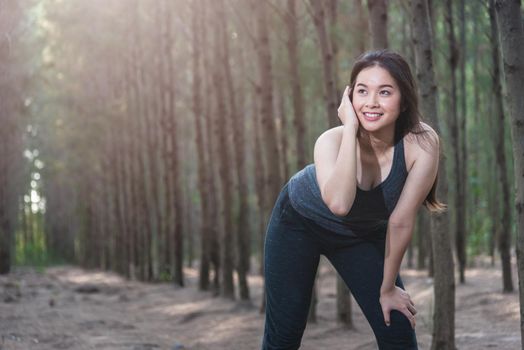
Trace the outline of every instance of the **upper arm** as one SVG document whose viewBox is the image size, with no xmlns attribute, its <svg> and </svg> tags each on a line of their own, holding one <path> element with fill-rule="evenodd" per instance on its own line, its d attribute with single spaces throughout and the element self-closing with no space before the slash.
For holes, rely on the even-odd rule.
<svg viewBox="0 0 524 350">
<path fill-rule="evenodd" d="M 400 226 L 413 225 L 418 211 L 431 189 L 438 173 L 439 155 L 439 142 L 438 135 L 430 128 L 430 138 L 429 147 L 417 147 L 418 153 L 411 169 L 408 175 L 399 199 L 389 219 L 390 224 Z"/>
<path fill-rule="evenodd" d="M 321 193 L 325 184 L 333 170 L 335 166 L 342 138 L 342 131 L 341 127 L 336 127 L 326 131 L 318 137 L 314 147 L 314 160 L 317 180 Z"/>
</svg>

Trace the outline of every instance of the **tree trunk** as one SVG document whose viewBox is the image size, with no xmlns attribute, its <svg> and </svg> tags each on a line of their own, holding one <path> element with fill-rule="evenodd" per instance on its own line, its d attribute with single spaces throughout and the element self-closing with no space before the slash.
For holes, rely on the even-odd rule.
<svg viewBox="0 0 524 350">
<path fill-rule="evenodd" d="M 453 261 L 449 233 L 449 217 L 446 213 L 432 215 L 431 220 L 432 249 L 434 264 L 434 290 L 435 300 L 434 304 L 432 350 L 455 350 L 455 289 Z M 412 0 L 412 8 L 413 28 L 416 64 L 416 73 L 421 99 L 421 107 L 422 113 L 430 122 L 440 135 L 440 129 L 437 114 L 437 90 L 433 67 L 432 40 L 429 24 L 431 22 L 429 17 L 428 4 L 426 0 Z M 437 189 L 437 198 L 444 199 L 447 195 L 447 187 L 445 162 L 443 158 L 439 162 L 439 177 Z"/>
<path fill-rule="evenodd" d="M 511 126 L 513 145 L 515 181 L 515 202 L 517 230 L 517 268 L 519 280 L 520 313 L 521 317 L 521 341 L 524 345 L 524 100 L 521 95 L 524 90 L 524 32 L 520 0 L 496 0 L 495 7 L 502 51 L 502 57 L 508 96 L 508 108 L 512 122 Z"/>
<path fill-rule="evenodd" d="M 4 174 L 0 178 L 0 275 L 9 273 L 11 268 L 11 262 L 12 234 L 10 218 L 8 216 L 8 211 L 7 186 L 7 181 L 5 169 L 7 164 L 3 163 L 1 168 L 0 173 Z M 5 145 L 1 151 L 2 159 L 6 159 L 5 152 L 6 148 Z"/>
<path fill-rule="evenodd" d="M 339 123 L 337 115 L 338 94 L 337 89 L 336 62 L 334 48 L 333 36 L 328 35 L 326 24 L 325 4 L 320 1 L 310 0 L 311 10 L 311 15 L 317 32 L 322 61 L 324 77 L 324 95 L 326 106 L 326 111 L 330 128 L 337 126 Z M 351 314 L 350 293 L 348 288 L 343 281 L 337 278 L 337 318 L 340 322 L 344 322 L 351 327 Z M 313 322 L 316 320 L 316 288 L 315 286 L 310 309 L 309 320 Z M 331 12 L 332 23 L 336 17 L 333 13 L 333 8 Z M 330 24 L 334 26 L 335 22 Z"/>
<path fill-rule="evenodd" d="M 467 238 L 471 225 L 467 225 L 471 221 L 467 214 L 468 197 L 466 191 L 469 182 L 468 169 L 468 163 L 469 154 L 467 146 L 468 130 L 466 126 L 467 114 L 466 70 L 465 66 L 467 54 L 465 7 L 465 0 L 460 0 L 459 5 L 459 27 L 460 41 L 459 58 L 460 80 L 460 96 L 461 112 L 457 114 L 457 118 L 459 125 L 459 134 L 460 160 L 459 165 L 457 189 L 459 193 L 461 204 L 457 209 L 457 232 L 463 232 L 464 260 L 464 269 L 466 268 L 467 260 Z"/>
<path fill-rule="evenodd" d="M 454 173 L 457 174 L 454 183 L 454 202 L 456 214 L 455 217 L 455 243 L 457 255 L 459 277 L 460 283 L 465 283 L 466 251 L 466 234 L 464 224 L 465 220 L 464 213 L 464 193 L 462 179 L 462 168 L 461 163 L 464 159 L 462 154 L 461 141 L 461 124 L 457 109 L 457 83 L 456 72 L 459 61 L 459 52 L 456 41 L 453 14 L 453 5 L 451 0 L 446 0 L 446 5 L 445 18 L 447 30 L 449 47 L 449 54 L 448 61 L 451 77 L 450 109 L 448 118 L 451 141 L 451 148 L 454 150 L 453 155 Z"/>
<path fill-rule="evenodd" d="M 383 49 L 388 48 L 389 44 L 388 43 L 387 26 L 388 28 L 387 7 L 387 0 L 368 0 L 369 22 L 370 31 L 371 35 L 371 47 L 374 49 Z"/>
<path fill-rule="evenodd" d="M 326 28 L 325 19 L 326 16 L 324 6 L 322 1 L 310 0 L 310 4 L 312 8 L 311 13 L 312 18 L 317 32 L 323 68 L 324 94 L 324 98 L 326 106 L 327 118 L 330 129 L 338 125 L 339 125 L 337 109 L 338 104 L 338 100 L 335 71 L 334 66 L 334 58 L 332 44 Z"/>
<path fill-rule="evenodd" d="M 417 242 L 418 251 L 417 258 L 417 269 L 421 270 L 426 268 L 427 255 L 428 249 L 428 243 L 431 238 L 428 234 L 431 229 L 430 215 L 426 210 L 422 210 L 419 214 L 418 219 Z"/>
<path fill-rule="evenodd" d="M 173 211 L 174 209 L 173 218 L 172 234 L 173 260 L 172 264 L 173 272 L 173 282 L 179 286 L 184 286 L 183 265 L 183 257 L 184 253 L 183 246 L 183 210 L 184 212 L 182 197 L 181 168 L 180 164 L 177 143 L 178 139 L 177 134 L 178 126 L 175 107 L 176 98 L 174 88 L 176 84 L 174 80 L 175 71 L 173 65 L 175 58 L 173 52 L 173 31 L 172 27 L 173 21 L 171 15 L 174 11 L 173 2 L 166 1 L 165 21 L 166 33 L 165 51 L 164 56 L 167 61 L 167 91 L 168 113 L 166 117 L 169 126 L 167 132 L 171 135 L 170 139 L 169 152 L 170 161 L 167 170 L 172 182 L 172 187 L 174 200 Z"/>
<path fill-rule="evenodd" d="M 264 208 L 265 218 L 269 215 L 271 208 L 277 197 L 282 183 L 280 166 L 281 165 L 276 131 L 275 120 L 273 113 L 273 84 L 271 54 L 267 22 L 266 5 L 264 2 L 256 1 L 257 30 L 258 38 L 257 36 L 258 47 L 257 51 L 260 80 L 261 96 L 260 114 L 263 134 L 262 139 L 264 143 L 264 155 L 266 162 L 266 171 L 265 182 L 268 195 Z"/>
<path fill-rule="evenodd" d="M 367 41 L 366 39 L 369 35 L 369 27 L 364 13 L 364 9 L 362 4 L 362 0 L 354 0 L 353 2 L 355 9 L 353 17 L 354 27 L 359 34 L 355 36 L 354 40 L 356 40 L 355 46 L 358 53 L 362 53 L 366 50 L 367 44 L 366 46 Z"/>
<path fill-rule="evenodd" d="M 259 96 L 261 92 L 259 87 L 255 86 L 253 96 L 253 107 L 254 113 L 252 129 L 252 137 L 254 141 L 254 158 L 259 160 L 254 167 L 254 177 L 256 196 L 256 209 L 259 217 L 264 218 L 264 204 L 267 200 L 264 185 L 264 174 L 267 170 L 263 160 L 262 137 L 259 126 L 261 123 L 260 111 L 257 96 Z M 263 268 L 264 264 L 263 255 L 264 257 L 264 247 L 265 231 L 267 222 L 263 219 L 259 220 L 259 225 L 258 232 L 259 230 L 260 263 L 260 274 L 264 276 Z"/>
<path fill-rule="evenodd" d="M 200 228 L 200 246 L 201 254 L 200 258 L 199 285 L 200 290 L 209 290 L 210 266 L 210 237 L 208 237 L 210 221 L 209 220 L 208 193 L 206 190 L 208 187 L 208 176 L 209 172 L 206 161 L 206 153 L 202 122 L 203 116 L 201 85 L 201 80 L 204 75 L 201 70 L 201 50 L 203 43 L 202 33 L 205 29 L 203 23 L 205 15 L 203 11 L 202 1 L 193 1 L 192 16 L 192 32 L 194 39 L 192 48 L 193 52 L 192 59 L 193 95 L 193 108 L 195 131 L 195 138 L 198 160 L 198 192 L 199 192 L 202 217 Z"/>
<path fill-rule="evenodd" d="M 354 328 L 352 313 L 351 294 L 349 289 L 342 278 L 337 273 L 337 321 L 344 325 L 346 328 L 350 329 Z"/>
<path fill-rule="evenodd" d="M 260 139 L 265 161 L 264 186 L 264 195 L 259 197 L 262 203 L 263 222 L 267 224 L 271 211 L 271 207 L 275 202 L 279 192 L 282 183 L 280 166 L 281 165 L 277 139 L 275 122 L 273 114 L 273 84 L 271 54 L 267 22 L 266 3 L 258 1 L 253 2 L 255 8 L 257 27 L 257 38 L 255 44 L 257 52 L 259 77 L 260 85 L 257 89 L 258 94 L 254 96 L 261 96 L 260 106 L 260 118 L 261 132 Z"/>
<path fill-rule="evenodd" d="M 482 130 L 480 122 L 481 110 L 480 92 L 479 69 L 479 57 L 481 53 L 479 45 L 475 45 L 475 51 L 471 54 L 473 55 L 472 62 L 473 108 L 472 119 L 473 125 L 470 140 L 471 149 L 476 150 L 481 148 L 481 140 Z M 476 221 L 473 224 L 472 231 L 479 227 L 483 218 L 476 215 L 480 205 L 481 193 L 479 181 L 472 183 L 471 198 L 468 216 Z M 481 178 L 481 174 L 483 173 L 481 152 L 471 152 L 470 156 L 473 170 L 472 178 Z M 479 23 L 481 19 L 480 13 L 482 9 L 478 6 L 473 6 L 472 11 L 473 26 L 472 31 L 472 36 L 476 41 L 479 36 Z"/>
<path fill-rule="evenodd" d="M 222 297 L 233 299 L 235 298 L 235 291 L 233 277 L 234 259 L 232 210 L 231 209 L 233 184 L 232 171 L 232 160 L 227 131 L 231 129 L 231 111 L 227 111 L 225 89 L 226 91 L 224 63 L 226 61 L 224 47 L 220 45 L 222 36 L 221 31 L 222 24 L 217 20 L 215 23 L 214 35 L 215 33 L 215 51 L 214 55 L 217 62 L 213 70 L 213 81 L 217 108 L 214 125 L 214 128 L 216 136 L 215 153 L 219 161 L 218 166 L 218 170 L 220 174 L 222 210 L 221 215 L 224 224 L 221 228 L 220 244 L 221 272 L 221 278 L 220 293 Z M 215 2 L 215 13 L 223 10 L 223 3 Z"/>
<path fill-rule="evenodd" d="M 22 165 L 26 160 L 23 156 L 24 148 L 22 143 L 26 126 L 21 123 L 24 119 L 23 108 L 23 100 L 27 95 L 22 95 L 23 87 L 19 85 L 21 80 L 29 80 L 29 75 L 20 73 L 20 69 L 15 65 L 19 63 L 12 51 L 13 43 L 20 41 L 19 35 L 25 31 L 17 27 L 24 22 L 23 5 L 13 1 L 3 1 L 0 7 L 0 119 L 1 126 L 0 131 L 0 275 L 9 273 L 13 259 L 14 237 L 17 224 L 18 212 L 18 199 L 24 190 L 20 179 L 24 178 Z M 12 76 L 18 74 L 22 75 L 17 79 Z M 33 214 L 29 209 L 29 215 Z"/>
<path fill-rule="evenodd" d="M 509 191 L 510 185 L 507 171 L 508 167 L 506 160 L 505 147 L 505 125 L 502 95 L 502 87 L 500 81 L 500 65 L 499 56 L 500 52 L 498 39 L 499 39 L 494 6 L 494 0 L 489 0 L 489 13 L 491 28 L 492 66 L 492 100 L 494 104 L 494 113 L 498 122 L 493 123 L 497 165 L 496 167 L 502 192 L 502 197 L 500 201 L 502 208 L 502 214 L 500 217 L 500 234 L 498 237 L 498 247 L 501 257 L 503 292 L 512 292 L 514 288 L 512 279 L 510 246 L 511 248 L 511 227 L 510 196 Z"/>
<path fill-rule="evenodd" d="M 217 113 L 212 109 L 214 104 L 211 98 L 205 98 L 204 102 L 203 121 L 204 119 L 203 136 L 205 144 L 205 152 L 208 156 L 206 162 L 209 176 L 205 189 L 209 203 L 209 227 L 205 234 L 209 241 L 208 253 L 210 262 L 214 270 L 212 287 L 214 295 L 219 295 L 221 270 L 220 255 L 220 247 L 219 240 L 221 223 L 223 218 L 220 215 L 219 209 L 220 205 L 218 197 L 218 176 L 214 176 L 217 167 L 216 163 L 218 159 L 215 155 L 216 150 L 214 144 L 216 146 L 213 116 Z M 203 26 L 202 34 L 203 50 L 203 65 L 205 88 L 204 96 L 213 96 L 214 92 L 213 79 L 213 69 L 215 65 L 214 59 L 215 55 L 210 34 L 213 33 L 214 26 Z M 211 22 L 211 16 L 208 12 L 208 7 L 201 5 L 202 23 Z"/>
<path fill-rule="evenodd" d="M 125 235 L 122 225 L 122 219 L 121 212 L 122 210 L 120 198 L 121 184 L 119 181 L 119 166 L 117 144 L 118 136 L 117 129 L 118 129 L 116 121 L 112 120 L 109 126 L 108 151 L 109 164 L 107 168 L 110 174 L 111 200 L 111 206 L 114 219 L 114 237 L 115 241 L 114 248 L 114 259 L 113 266 L 115 271 L 125 276 L 122 249 L 121 245 L 124 241 Z"/>
<path fill-rule="evenodd" d="M 130 193 L 129 198 L 129 250 L 128 273 L 131 279 L 139 278 L 138 272 L 139 264 L 139 237 L 140 233 L 139 204 L 139 198 L 137 178 L 139 172 L 137 163 L 138 159 L 137 120 L 142 109 L 142 101 L 138 91 L 140 62 L 139 63 L 138 48 L 132 44 L 131 54 L 131 58 L 129 66 L 130 81 L 129 90 L 129 102 L 131 107 L 128 113 L 129 122 L 126 126 L 128 131 L 128 146 L 126 150 L 128 158 L 128 170 L 129 187 Z M 134 0 L 132 4 L 133 11 L 130 24 L 129 42 L 134 44 L 137 29 L 131 23 L 138 23 L 138 1 Z"/>
<path fill-rule="evenodd" d="M 491 266 L 494 267 L 496 258 L 495 256 L 496 250 L 495 248 L 497 239 L 499 233 L 500 221 L 497 219 L 500 217 L 499 210 L 500 205 L 497 199 L 497 195 L 500 191 L 500 187 L 497 181 L 491 181 L 487 189 L 488 202 L 487 207 L 488 211 L 488 215 L 492 218 L 491 223 L 488 240 L 488 248 L 489 254 L 491 258 Z M 493 179 L 497 179 L 497 171 L 493 166 L 489 172 L 489 178 Z M 492 122 L 488 122 L 491 131 L 493 129 Z M 494 155 L 489 157 L 493 159 Z M 490 120 L 493 118 L 489 118 Z"/>
<path fill-rule="evenodd" d="M 333 58 L 333 75 L 335 83 L 336 98 L 335 99 L 338 103 L 338 97 L 341 96 L 342 90 L 341 92 L 338 84 L 339 70 L 339 66 L 338 51 L 339 53 L 338 43 L 341 41 L 338 37 L 338 4 L 339 0 L 329 0 L 328 9 L 328 21 L 329 35 L 331 46 Z"/>
<path fill-rule="evenodd" d="M 288 34 L 287 44 L 289 75 L 290 85 L 293 96 L 293 124 L 296 135 L 296 165 L 297 169 L 301 169 L 306 165 L 307 161 L 305 146 L 306 124 L 305 123 L 304 98 L 298 69 L 300 64 L 298 50 L 298 23 L 296 9 L 296 0 L 287 0 L 287 15 L 286 22 Z"/>
<path fill-rule="evenodd" d="M 313 284 L 311 300 L 308 313 L 308 322 L 312 323 L 316 323 L 317 321 L 317 310 L 316 306 L 318 302 L 318 293 L 317 289 L 318 273 L 318 269 L 317 272 L 315 276 L 314 284 Z"/>
<path fill-rule="evenodd" d="M 227 21 L 224 9 L 225 5 L 223 0 L 217 0 L 217 12 L 218 16 L 222 50 L 226 89 L 229 92 L 228 97 L 230 113 L 230 124 L 231 128 L 223 124 L 221 129 L 233 130 L 233 146 L 235 166 L 236 175 L 238 180 L 238 201 L 236 237 L 234 237 L 234 243 L 236 244 L 237 260 L 235 264 L 237 272 L 239 288 L 239 295 L 241 300 L 250 300 L 250 295 L 247 279 L 250 251 L 250 235 L 247 198 L 248 194 L 247 177 L 245 167 L 245 137 L 244 114 L 239 112 L 236 97 L 236 90 L 234 85 L 230 62 L 230 56 L 229 39 L 226 31 L 227 27 Z"/>
<path fill-rule="evenodd" d="M 282 171 L 281 176 L 282 179 L 289 179 L 290 175 L 289 176 L 288 145 L 287 120 L 285 112 L 285 103 L 284 99 L 285 93 L 280 89 L 276 89 L 277 93 L 277 129 L 279 141 L 279 146 L 281 157 L 281 167 Z"/>
<path fill-rule="evenodd" d="M 141 109 L 139 109 L 135 124 L 137 145 L 136 150 L 137 174 L 138 207 L 137 209 L 139 225 L 138 243 L 138 271 L 141 280 L 148 280 L 151 278 L 150 251 L 150 238 L 152 234 L 151 219 L 151 206 L 148 194 L 148 184 L 146 168 L 150 169 L 147 158 L 147 153 L 145 153 L 142 145 L 149 143 L 147 130 L 148 126 L 148 120 L 150 116 L 150 104 L 145 93 L 147 89 L 147 83 L 145 74 L 146 62 L 142 41 L 142 33 L 138 17 L 135 26 L 136 31 L 135 40 L 135 45 L 137 49 L 137 59 L 139 68 L 137 74 L 137 91 L 142 102 L 140 103 Z M 139 6 L 136 10 L 140 10 Z"/>
<path fill-rule="evenodd" d="M 10 171 L 8 159 L 11 158 L 9 146 L 10 136 L 4 125 L 0 131 L 2 135 L 0 138 L 0 275 L 7 274 L 11 269 L 11 248 L 12 242 L 11 221 L 9 217 L 9 209 L 8 211 L 9 201 L 8 194 L 9 188 L 8 184 Z M 2 121 L 4 124 L 6 116 L 9 119 L 9 115 L 12 111 L 2 111 Z M 0 103 L 5 99 L 0 90 Z M 2 102 L 0 106 L 4 106 Z"/>
<path fill-rule="evenodd" d="M 460 41 L 459 58 L 460 80 L 460 96 L 461 112 L 457 115 L 459 126 L 460 152 L 461 158 L 459 171 L 457 172 L 459 180 L 457 189 L 458 189 L 462 204 L 457 211 L 457 230 L 464 233 L 464 269 L 466 268 L 467 252 L 467 237 L 470 225 L 468 225 L 469 219 L 467 215 L 467 210 L 468 200 L 466 191 L 469 182 L 468 169 L 468 158 L 469 153 L 467 147 L 467 130 L 466 126 L 467 112 L 466 70 L 465 66 L 467 54 L 466 32 L 465 21 L 465 0 L 460 0 L 459 5 L 459 27 Z"/>
</svg>

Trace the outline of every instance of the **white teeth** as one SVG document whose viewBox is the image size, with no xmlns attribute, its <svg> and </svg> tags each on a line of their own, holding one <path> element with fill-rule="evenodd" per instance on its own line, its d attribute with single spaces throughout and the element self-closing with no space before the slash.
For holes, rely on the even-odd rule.
<svg viewBox="0 0 524 350">
<path fill-rule="evenodd" d="M 364 113 L 366 116 L 371 117 L 378 117 L 382 115 L 381 113 Z"/>
</svg>

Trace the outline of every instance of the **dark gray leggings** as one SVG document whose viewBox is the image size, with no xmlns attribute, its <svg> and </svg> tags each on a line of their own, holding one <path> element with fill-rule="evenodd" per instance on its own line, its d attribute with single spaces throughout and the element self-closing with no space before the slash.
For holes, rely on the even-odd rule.
<svg viewBox="0 0 524 350">
<path fill-rule="evenodd" d="M 348 286 L 371 326 L 375 335 L 380 350 L 400 349 L 405 350 L 418 349 L 415 332 L 412 328 L 408 319 L 400 311 L 394 310 L 390 313 L 391 325 L 386 327 L 379 299 L 379 294 L 383 276 L 384 240 L 367 240 L 345 237 L 325 229 L 299 214 L 290 204 L 286 184 L 280 193 L 272 213 L 266 233 L 264 257 L 266 304 L 265 326 L 262 346 L 262 350 L 290 350 L 299 348 L 306 324 L 314 281 L 321 254 L 325 255 L 338 272 Z M 400 276 L 397 276 L 396 285 L 404 289 Z"/>
</svg>

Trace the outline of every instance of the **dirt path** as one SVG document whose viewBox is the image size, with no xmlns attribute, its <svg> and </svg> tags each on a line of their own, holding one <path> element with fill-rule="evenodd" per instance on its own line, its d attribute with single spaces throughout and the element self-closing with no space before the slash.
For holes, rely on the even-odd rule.
<svg viewBox="0 0 524 350">
<path fill-rule="evenodd" d="M 18 268 L 9 276 L 0 276 L 0 350 L 110 349 L 151 350 L 159 349 L 226 350 L 258 349 L 263 326 L 263 316 L 257 312 L 261 297 L 262 280 L 255 275 L 249 279 L 254 305 L 250 307 L 211 296 L 211 292 L 199 292 L 196 287 L 197 275 L 195 270 L 186 269 L 187 288 L 176 288 L 169 284 L 148 284 L 125 280 L 111 273 L 88 271 L 69 266 L 50 268 L 41 274 L 30 268 Z M 460 350 L 496 349 L 520 349 L 518 294 L 501 294 L 501 274 L 498 269 L 486 267 L 468 270 L 466 276 L 468 284 L 457 286 L 456 340 Z M 346 330 L 335 323 L 335 274 L 326 261 L 322 261 L 320 279 L 319 323 L 308 325 L 302 343 L 302 350 L 325 349 L 367 350 L 377 348 L 371 330 L 355 303 L 354 319 L 357 329 Z M 432 281 L 419 271 L 403 268 L 401 276 L 418 309 L 417 322 L 417 335 L 420 349 L 429 349 L 431 322 L 429 315 L 432 304 Z"/>
</svg>

